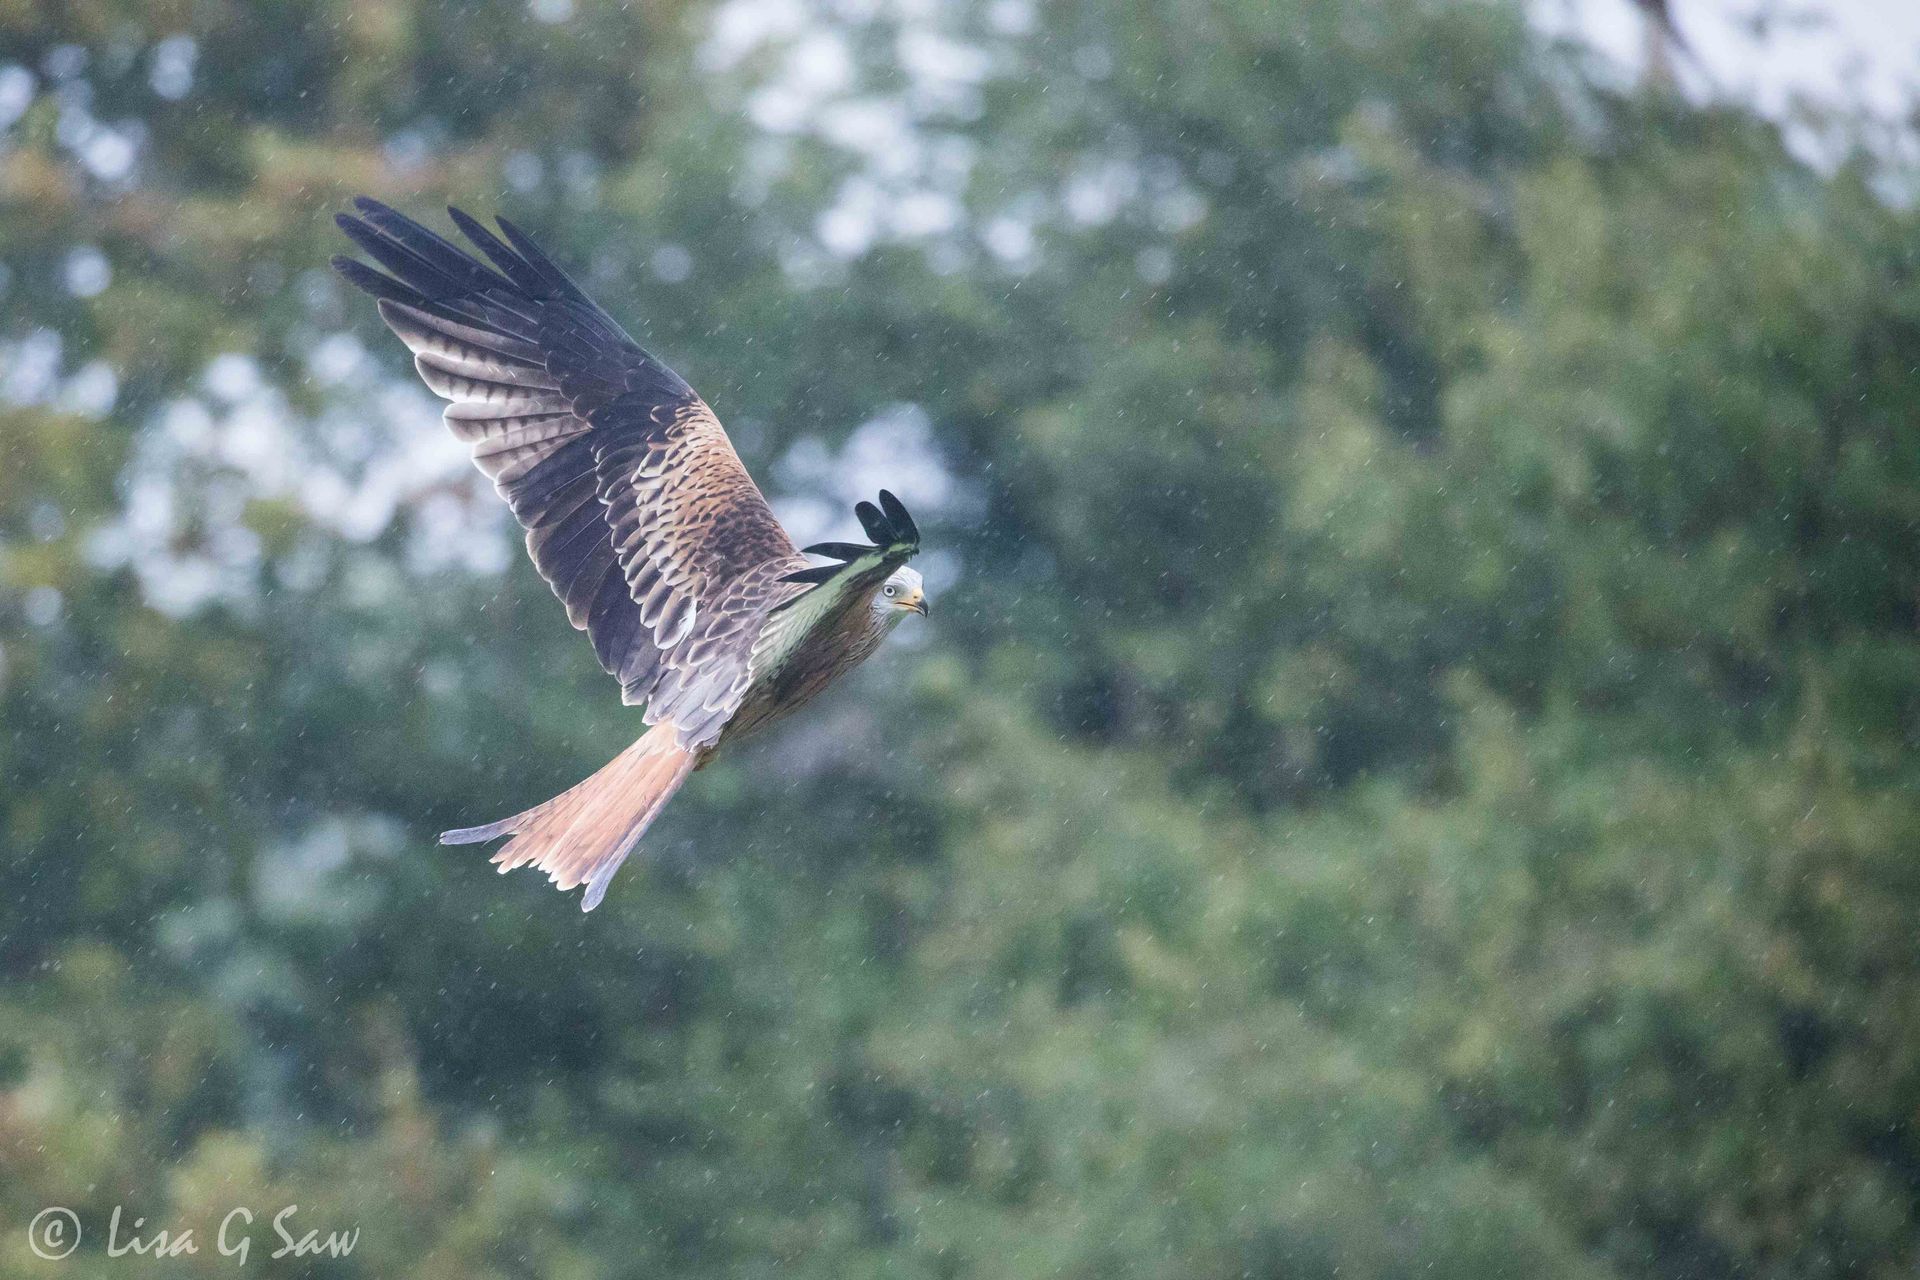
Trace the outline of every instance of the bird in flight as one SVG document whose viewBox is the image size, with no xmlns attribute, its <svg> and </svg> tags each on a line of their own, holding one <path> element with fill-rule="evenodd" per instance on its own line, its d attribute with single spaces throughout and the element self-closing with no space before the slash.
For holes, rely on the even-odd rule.
<svg viewBox="0 0 1920 1280">
<path fill-rule="evenodd" d="M 596 774 L 546 802 L 495 823 L 442 833 L 444 845 L 512 838 L 491 859 L 502 872 L 533 864 L 564 892 L 584 884 L 583 911 L 599 905 L 615 873 L 675 791 L 721 747 L 795 710 L 868 656 L 907 614 L 929 612 L 921 578 L 906 562 L 919 550 L 919 530 L 903 505 L 887 491 L 854 509 L 872 544 L 828 543 L 798 549 L 776 518 L 711 410 L 684 380 L 642 348 L 514 225 L 500 217 L 498 235 L 456 208 L 448 214 L 486 261 L 381 203 L 362 197 L 336 223 L 384 272 L 349 257 L 334 257 L 335 270 L 377 300 L 379 315 L 408 348 L 425 385 L 448 401 L 443 418 L 524 526 L 529 555 L 609 674 L 620 680 L 624 704 L 645 706 L 646 733 Z"/>
</svg>

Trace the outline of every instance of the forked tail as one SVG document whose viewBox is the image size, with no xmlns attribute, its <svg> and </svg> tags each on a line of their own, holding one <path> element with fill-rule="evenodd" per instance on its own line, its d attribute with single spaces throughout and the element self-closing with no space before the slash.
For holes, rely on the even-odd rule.
<svg viewBox="0 0 1920 1280">
<path fill-rule="evenodd" d="M 590 911 L 601 902 L 612 876 L 696 764 L 698 753 L 679 746 L 675 726 L 663 723 L 654 727 L 592 776 L 567 791 L 527 811 L 487 825 L 444 832 L 439 838 L 443 845 L 478 843 L 506 835 L 515 837 L 493 855 L 492 862 L 504 873 L 529 863 L 544 871 L 556 887 L 565 892 L 586 883 L 582 911 Z"/>
</svg>

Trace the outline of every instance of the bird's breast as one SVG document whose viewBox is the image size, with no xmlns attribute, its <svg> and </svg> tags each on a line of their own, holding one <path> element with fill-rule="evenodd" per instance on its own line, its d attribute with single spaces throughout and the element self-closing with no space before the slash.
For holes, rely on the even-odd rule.
<svg viewBox="0 0 1920 1280">
<path fill-rule="evenodd" d="M 742 737 L 800 709 L 846 672 L 872 654 L 890 628 L 875 618 L 874 611 L 864 603 L 804 636 L 749 687 L 738 710 L 723 732 L 721 742 Z"/>
</svg>

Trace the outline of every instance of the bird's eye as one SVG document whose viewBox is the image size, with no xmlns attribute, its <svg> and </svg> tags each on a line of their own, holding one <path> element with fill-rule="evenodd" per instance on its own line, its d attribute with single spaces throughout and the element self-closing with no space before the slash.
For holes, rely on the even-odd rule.
<svg viewBox="0 0 1920 1280">
<path fill-rule="evenodd" d="M 894 587 L 890 585 L 884 588 L 884 594 L 890 598 L 896 596 L 898 590 Z"/>
</svg>

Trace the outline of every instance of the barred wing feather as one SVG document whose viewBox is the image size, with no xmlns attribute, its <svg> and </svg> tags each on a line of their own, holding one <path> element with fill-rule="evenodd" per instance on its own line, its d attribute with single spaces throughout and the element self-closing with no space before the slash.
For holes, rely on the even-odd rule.
<svg viewBox="0 0 1920 1280">
<path fill-rule="evenodd" d="M 624 702 L 647 705 L 646 721 L 673 724 L 683 745 L 702 746 L 714 741 L 746 690 L 752 644 L 769 610 L 804 589 L 782 579 L 807 565 L 772 513 L 711 410 L 679 376 L 640 347 L 527 237 L 503 218 L 498 236 L 455 209 L 450 216 L 486 261 L 380 203 L 362 198 L 338 224 L 384 271 L 344 257 L 333 264 L 349 281 L 378 299 L 381 317 L 410 350 L 424 384 L 447 401 L 445 422 L 493 482 L 526 533 L 527 551 L 577 627 L 588 633 L 602 667 L 621 681 Z"/>
</svg>

